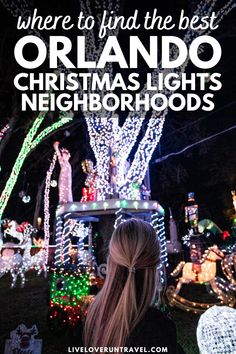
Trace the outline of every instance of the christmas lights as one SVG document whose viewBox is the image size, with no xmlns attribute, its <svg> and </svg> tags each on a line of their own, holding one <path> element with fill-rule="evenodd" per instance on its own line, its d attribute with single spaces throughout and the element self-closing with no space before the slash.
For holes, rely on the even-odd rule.
<svg viewBox="0 0 236 354">
<path fill-rule="evenodd" d="M 171 275 L 175 277 L 182 271 L 182 275 L 179 279 L 176 288 L 172 287 L 173 286 L 169 287 L 166 294 L 168 298 L 171 305 L 196 313 L 202 312 L 203 309 L 207 309 L 215 304 L 209 304 L 199 303 L 185 299 L 179 295 L 183 283 L 189 284 L 190 282 L 202 284 L 209 284 L 212 290 L 212 294 L 217 297 L 221 304 L 227 304 L 228 306 L 232 306 L 235 304 L 236 300 L 235 296 L 233 292 L 228 283 L 227 283 L 222 279 L 216 276 L 216 260 L 220 260 L 224 259 L 224 253 L 219 250 L 217 246 L 213 246 L 208 248 L 202 258 L 200 264 L 200 268 L 194 268 L 192 263 L 180 262 L 178 266 L 174 270 Z"/>
<path fill-rule="evenodd" d="M 118 192 L 122 198 L 132 199 L 132 187 L 133 183 L 141 184 L 146 173 L 152 154 L 160 140 L 165 119 L 168 109 L 161 114 L 154 111 L 149 121 L 148 127 L 145 135 L 140 143 L 133 162 L 125 178 L 125 163 L 135 143 L 146 113 L 144 109 L 139 112 L 133 112 L 129 114 L 123 127 L 119 127 L 118 120 L 120 119 L 115 116 L 111 117 L 111 112 L 104 112 L 101 114 L 87 114 L 86 120 L 88 127 L 90 138 L 90 143 L 95 155 L 99 178 L 98 185 L 98 189 L 102 191 L 98 200 L 104 200 L 109 192 L 109 165 L 111 158 L 109 151 L 112 144 L 116 154 L 116 166 L 117 170 L 116 183 Z M 203 1 L 198 5 L 194 15 L 201 17 L 208 16 L 212 13 L 217 1 L 208 2 Z M 163 74 L 173 73 L 180 74 L 184 72 L 189 60 L 186 60 L 184 64 L 178 69 L 168 71 L 164 70 L 154 69 L 152 76 L 152 84 L 158 84 L 158 76 L 161 72 Z M 185 44 L 189 47 L 193 40 L 200 35 L 209 34 L 209 31 L 188 29 L 184 37 Z M 235 7 L 235 3 L 231 0 L 217 12 L 217 24 Z M 176 48 L 171 47 L 170 58 L 175 59 L 178 54 Z M 173 93 L 166 88 L 161 91 L 168 97 Z M 91 44 L 95 45 L 95 37 L 90 33 Z M 94 58 L 91 48 L 96 48 L 92 46 L 88 48 L 91 51 L 89 59 L 93 60 Z M 144 96 L 147 90 L 146 84 L 140 94 Z M 106 70 L 112 74 L 112 67 L 108 66 Z M 85 8 L 85 13 L 90 10 Z M 149 94 L 154 95 L 155 91 Z M 129 125 L 129 129 L 125 128 Z"/>
<path fill-rule="evenodd" d="M 96 190 L 97 184 L 97 175 L 96 168 L 94 168 L 93 163 L 91 160 L 85 160 L 81 163 L 83 171 L 87 176 L 85 181 L 85 185 L 86 187 L 82 189 L 82 197 L 81 202 L 94 201 L 97 199 L 97 188 Z"/>
<path fill-rule="evenodd" d="M 18 276 L 21 278 L 21 287 L 24 287 L 25 281 L 25 272 L 31 268 L 31 257 L 30 252 L 32 244 L 31 239 L 31 234 L 36 230 L 27 222 L 23 222 L 20 226 L 13 220 L 8 222 L 8 226 L 4 233 L 18 239 L 20 241 L 19 244 L 7 243 L 1 246 L 4 249 L 0 258 L 0 276 L 10 272 L 12 278 L 11 287 L 15 287 Z M 8 249 L 12 249 L 17 248 L 17 252 L 14 251 L 9 254 Z M 22 250 L 23 255 L 21 255 L 20 250 Z"/>
<path fill-rule="evenodd" d="M 25 160 L 30 151 L 40 144 L 45 137 L 46 137 L 52 132 L 58 129 L 66 124 L 72 120 L 71 116 L 66 117 L 62 115 L 59 117 L 59 121 L 54 123 L 50 126 L 44 129 L 36 136 L 37 133 L 45 118 L 46 112 L 38 114 L 40 115 L 35 119 L 24 140 L 20 151 L 12 169 L 10 176 L 1 195 L 0 202 L 0 219 L 1 219 L 5 208 L 10 197 L 12 191 L 16 183 L 17 179 L 22 167 Z"/>
<path fill-rule="evenodd" d="M 80 322 L 84 320 L 86 315 L 87 308 L 94 298 L 93 296 L 89 295 L 90 287 L 90 271 L 81 272 L 80 270 L 74 271 L 72 275 L 72 273 L 64 270 L 65 271 L 54 272 L 51 277 L 50 302 L 50 312 L 49 316 L 50 322 L 50 326 L 52 329 L 56 322 L 56 327 L 65 327 L 74 328 Z"/>
<path fill-rule="evenodd" d="M 180 296 L 175 294 L 175 287 L 173 286 L 169 286 L 166 291 L 166 295 L 170 306 L 175 306 L 179 308 L 188 312 L 192 312 L 195 314 L 200 314 L 216 304 L 222 305 L 222 302 L 220 301 L 217 303 L 216 302 L 212 303 L 207 303 L 192 301 L 185 299 L 184 298 Z"/>
<path fill-rule="evenodd" d="M 70 242 L 70 237 L 69 237 L 71 233 L 73 225 L 72 222 L 72 220 L 68 218 L 69 219 L 65 218 L 64 228 L 62 237 L 62 241 L 61 245 L 62 251 L 61 259 L 62 263 L 64 266 L 68 264 L 70 260 L 69 250 Z"/>
<path fill-rule="evenodd" d="M 236 292 L 236 253 L 232 253 L 230 254 L 225 256 L 221 263 L 223 272 L 226 277 L 229 281 L 231 285 L 231 286 Z"/>
<path fill-rule="evenodd" d="M 50 187 L 52 182 L 51 178 L 54 170 L 57 157 L 56 152 L 53 157 L 52 161 L 46 175 L 45 185 L 44 196 L 44 239 L 45 259 L 45 265 L 47 264 L 48 260 L 48 251 L 50 239 L 50 205 L 49 201 Z"/>
<path fill-rule="evenodd" d="M 70 213 L 66 214 L 65 214 L 64 218 L 65 222 L 63 224 L 63 219 L 60 217 L 57 218 L 56 227 L 56 242 L 55 261 L 55 266 L 59 267 L 60 266 L 67 263 L 69 260 L 69 236 L 72 231 L 74 224 L 70 218 L 69 220 Z"/>
<path fill-rule="evenodd" d="M 91 259 L 92 255 L 89 254 L 89 251 L 85 250 L 85 239 L 89 240 L 88 239 L 91 232 L 91 227 L 87 227 L 83 221 L 80 221 L 76 223 L 72 232 L 72 236 L 78 238 L 78 266 L 89 266 L 91 263 Z M 90 250 L 91 247 L 92 249 L 92 244 L 88 245 Z"/>
<path fill-rule="evenodd" d="M 52 275 L 51 286 L 51 298 L 52 302 L 58 305 L 71 305 L 76 306 L 78 301 L 81 300 L 81 296 L 89 295 L 90 283 L 90 273 L 88 272 L 76 274 L 77 273 L 70 274 L 65 272 L 65 274 L 61 273 L 55 273 Z"/>
<path fill-rule="evenodd" d="M 161 284 L 163 287 L 166 281 L 166 268 L 168 265 L 168 261 L 166 243 L 165 231 L 164 216 L 158 212 L 154 212 L 151 217 L 151 224 L 156 232 L 158 240 L 159 240 L 160 248 L 160 260 L 159 271 Z"/>
<path fill-rule="evenodd" d="M 55 142 L 53 145 L 55 151 L 57 155 L 60 166 L 60 171 L 58 188 L 59 190 L 59 204 L 63 204 L 74 201 L 73 200 L 72 189 L 72 169 L 69 160 L 71 156 L 68 150 L 63 148 L 64 149 L 59 149 L 59 142 Z"/>
<path fill-rule="evenodd" d="M 201 354 L 209 354 L 222 353 L 229 354 L 235 352 L 236 342 L 236 310 L 225 306 L 214 306 L 206 311 L 200 318 L 197 329 L 197 340 L 200 351 Z"/>
</svg>

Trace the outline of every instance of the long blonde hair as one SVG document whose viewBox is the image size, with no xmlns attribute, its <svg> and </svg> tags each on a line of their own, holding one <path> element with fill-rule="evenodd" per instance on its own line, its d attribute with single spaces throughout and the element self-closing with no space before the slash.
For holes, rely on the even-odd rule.
<svg viewBox="0 0 236 354">
<path fill-rule="evenodd" d="M 108 273 L 103 288 L 96 297 L 94 303 L 90 306 L 85 324 L 84 335 L 84 342 L 85 346 L 113 347 L 125 345 L 133 329 L 140 321 L 151 304 L 155 295 L 157 284 L 157 267 L 159 263 L 160 253 L 160 249 L 156 234 L 151 225 L 139 219 L 129 219 L 117 227 L 112 236 L 109 247 L 108 266 Z"/>
</svg>

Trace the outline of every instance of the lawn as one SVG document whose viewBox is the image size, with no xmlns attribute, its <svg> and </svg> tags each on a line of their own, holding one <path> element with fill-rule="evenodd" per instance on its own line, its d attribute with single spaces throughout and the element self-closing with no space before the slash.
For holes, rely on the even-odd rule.
<svg viewBox="0 0 236 354">
<path fill-rule="evenodd" d="M 43 338 L 43 354 L 63 354 L 67 352 L 67 346 L 72 345 L 76 343 L 76 338 L 66 333 L 53 334 L 48 327 L 47 317 L 49 301 L 49 282 L 41 277 L 35 277 L 35 274 L 30 274 L 26 283 L 25 288 L 20 288 L 10 289 L 10 277 L 6 276 L 0 279 L 0 298 L 1 302 L 0 323 L 0 353 L 4 353 L 4 345 L 5 339 L 9 338 L 9 334 L 11 330 L 16 328 L 18 324 L 24 323 L 29 326 L 36 324 L 39 331 L 39 338 Z M 176 309 L 171 309 L 172 315 L 177 327 L 179 341 L 185 350 L 187 354 L 198 354 L 196 339 L 196 328 L 199 316 Z"/>
</svg>

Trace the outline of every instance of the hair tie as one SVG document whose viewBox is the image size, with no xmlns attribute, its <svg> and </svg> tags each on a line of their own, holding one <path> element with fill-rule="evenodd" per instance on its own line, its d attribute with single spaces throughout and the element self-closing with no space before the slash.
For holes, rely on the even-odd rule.
<svg viewBox="0 0 236 354">
<path fill-rule="evenodd" d="M 136 268 L 134 267 L 129 267 L 128 270 L 129 268 L 129 273 L 135 273 L 136 272 Z"/>
</svg>

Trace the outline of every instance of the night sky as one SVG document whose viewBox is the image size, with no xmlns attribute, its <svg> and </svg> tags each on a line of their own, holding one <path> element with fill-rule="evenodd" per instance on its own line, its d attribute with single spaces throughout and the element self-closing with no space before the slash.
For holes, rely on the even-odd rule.
<svg viewBox="0 0 236 354">
<path fill-rule="evenodd" d="M 153 163 L 160 157 L 181 150 L 188 145 L 229 128 L 235 124 L 236 92 L 235 43 L 236 33 L 235 8 L 221 23 L 218 30 L 213 35 L 221 44 L 223 53 L 221 61 L 213 70 L 222 74 L 221 80 L 223 85 L 222 90 L 215 93 L 215 111 L 207 112 L 199 110 L 195 112 L 169 112 L 165 124 L 161 141 L 154 154 L 150 167 L 152 191 L 152 198 L 158 200 L 166 208 L 171 207 L 181 230 L 183 223 L 184 213 L 183 209 L 188 191 L 194 191 L 200 210 L 200 218 L 210 218 L 224 228 L 229 227 L 229 218 L 233 211 L 230 191 L 236 187 L 236 174 L 235 170 L 236 158 L 235 150 L 236 130 L 232 130 L 197 146 L 177 156 L 172 157 L 158 164 Z M 33 221 L 36 194 L 38 186 L 43 180 L 53 154 L 53 141 L 60 140 L 63 146 L 69 149 L 72 155 L 74 200 L 80 200 L 84 177 L 80 165 L 84 158 L 93 158 L 83 115 L 78 111 L 72 124 L 47 139 L 27 158 L 4 215 L 5 217 L 14 218 L 19 222 L 26 220 Z M 16 30 L 16 20 L 0 3 L 0 104 L 1 110 L 0 121 L 1 125 L 5 123 L 8 117 L 18 116 L 17 122 L 10 139 L 1 154 L 0 189 L 4 186 L 20 147 L 28 124 L 32 118 L 32 112 L 20 113 L 20 97 L 13 84 L 13 77 L 22 70 L 15 61 L 13 51 L 17 40 L 25 34 Z M 156 7 L 161 15 L 171 14 L 173 17 L 177 17 L 182 7 L 190 17 L 198 1 L 171 1 L 157 2 L 146 0 L 139 4 L 135 1 L 122 0 L 121 5 L 121 12 L 127 16 L 132 14 L 135 8 L 139 9 L 141 15 L 144 11 L 151 10 Z M 41 15 L 53 15 L 68 14 L 75 17 L 79 11 L 79 1 L 32 1 L 28 3 L 31 9 L 36 7 Z M 17 193 L 24 189 L 28 191 L 32 198 L 30 204 L 23 204 Z M 166 33 L 155 31 L 146 32 L 142 31 L 134 31 L 145 42 L 149 35 L 165 35 Z M 51 205 L 53 214 L 57 203 L 57 191 L 52 189 Z M 125 51 L 127 39 L 127 33 L 121 33 L 119 40 Z M 68 36 L 74 41 L 79 32 L 73 29 Z M 141 64 L 139 70 L 142 75 L 148 71 L 145 65 Z M 187 69 L 187 73 L 194 72 L 194 67 L 189 65 Z M 42 34 L 46 40 L 50 33 L 44 31 Z M 54 177 L 58 178 L 58 165 Z M 41 70 L 47 70 L 47 62 Z M 225 1 L 218 1 L 219 5 L 225 4 Z M 126 117 L 122 113 L 121 122 Z M 170 35 L 182 35 L 174 32 Z M 59 30 L 55 34 L 61 34 Z"/>
</svg>

